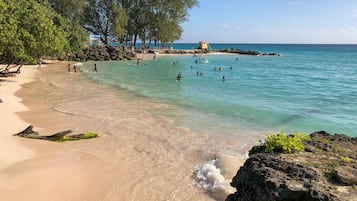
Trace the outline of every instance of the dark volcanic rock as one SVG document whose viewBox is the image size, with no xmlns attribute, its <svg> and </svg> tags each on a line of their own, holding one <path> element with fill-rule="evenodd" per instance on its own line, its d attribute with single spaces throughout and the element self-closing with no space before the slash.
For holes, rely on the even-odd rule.
<svg viewBox="0 0 357 201">
<path fill-rule="evenodd" d="M 331 135 L 323 131 L 311 133 L 311 140 L 305 142 L 305 152 L 289 154 L 259 153 L 259 147 L 255 149 L 245 163 L 239 170 L 230 184 L 237 189 L 236 193 L 229 195 L 225 201 L 258 201 L 262 200 L 267 201 L 298 201 L 303 200 L 307 201 L 328 200 L 357 200 L 357 191 L 353 185 L 357 185 L 357 157 L 357 138 L 353 138 L 340 134 Z"/>
<path fill-rule="evenodd" d="M 256 200 L 274 201 L 281 200 L 299 201 L 304 200 L 308 201 L 327 200 L 337 200 L 330 192 L 330 186 L 324 182 L 320 173 L 312 168 L 302 166 L 302 165 L 291 163 L 286 161 L 278 155 L 262 153 L 251 156 L 233 179 L 231 185 L 239 190 L 233 195 L 227 199 L 228 201 L 243 200 L 245 201 Z"/>
<path fill-rule="evenodd" d="M 79 52 L 75 54 L 71 54 L 67 55 L 67 56 L 69 60 L 78 61 L 83 61 L 92 60 L 96 61 L 113 60 L 122 60 L 126 59 L 128 60 L 132 60 L 136 59 L 136 53 L 127 48 L 110 46 L 92 46 L 85 49 L 81 52 Z"/>
</svg>

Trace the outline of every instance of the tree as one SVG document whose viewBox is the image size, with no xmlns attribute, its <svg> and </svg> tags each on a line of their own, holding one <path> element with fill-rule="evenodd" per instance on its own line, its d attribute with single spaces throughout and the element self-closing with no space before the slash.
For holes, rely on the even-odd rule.
<svg viewBox="0 0 357 201">
<path fill-rule="evenodd" d="M 48 0 L 48 1 L 51 6 L 58 14 L 67 19 L 71 21 L 76 21 L 80 20 L 83 14 L 85 2 L 85 0 Z"/>
<path fill-rule="evenodd" d="M 183 30 L 180 24 L 188 19 L 188 10 L 198 5 L 198 0 L 138 0 L 86 0 L 84 4 L 84 9 L 83 16 L 84 28 L 93 34 L 100 35 L 101 41 L 107 45 L 110 39 L 116 39 L 122 42 L 125 41 L 132 41 L 131 45 L 136 46 L 136 42 L 140 39 L 145 47 L 146 42 L 154 40 L 155 44 L 159 42 L 170 43 L 180 38 Z M 61 1 L 59 0 L 50 0 L 53 1 Z"/>
<path fill-rule="evenodd" d="M 48 3 L 54 10 L 57 14 L 56 16 L 56 20 L 54 20 L 55 24 L 63 29 L 67 34 L 68 47 L 66 47 L 66 51 L 72 51 L 76 52 L 82 49 L 88 36 L 86 32 L 81 23 L 82 22 L 83 14 L 84 10 L 85 0 L 49 0 Z"/>
<path fill-rule="evenodd" d="M 159 23 L 158 30 L 159 28 L 158 40 L 164 43 L 171 43 L 175 40 L 179 40 L 183 31 L 180 24 L 188 20 L 188 10 L 199 4 L 197 0 L 179 0 L 173 1 L 157 0 L 153 0 L 158 2 L 159 5 L 157 11 L 157 16 Z"/>
<path fill-rule="evenodd" d="M 188 14 L 188 10 L 198 5 L 198 0 L 177 0 L 173 1 L 161 0 L 137 0 L 139 1 L 122 0 L 121 2 L 128 11 L 129 15 L 129 21 L 127 29 L 127 36 L 133 40 L 135 46 L 138 35 L 144 46 L 147 39 L 149 41 L 154 40 L 156 45 L 160 41 L 166 43 L 170 43 L 176 40 L 180 39 L 182 32 L 182 27 L 179 25 L 183 22 L 187 20 Z"/>
<path fill-rule="evenodd" d="M 0 57 L 3 62 L 12 63 L 34 62 L 43 55 L 54 56 L 60 56 L 64 54 L 64 48 L 67 44 L 66 37 L 66 33 L 55 25 L 53 21 L 54 16 L 55 16 L 51 9 L 38 3 L 36 0 L 20 0 L 16 1 L 8 0 L 0 0 Z"/>
<path fill-rule="evenodd" d="M 117 37 L 121 36 L 124 32 L 124 28 L 127 23 L 127 16 L 125 10 L 120 7 L 116 1 L 110 0 L 88 0 L 85 4 L 84 11 L 84 28 L 92 33 L 100 36 L 101 40 L 104 44 L 108 44 L 110 37 Z"/>
</svg>

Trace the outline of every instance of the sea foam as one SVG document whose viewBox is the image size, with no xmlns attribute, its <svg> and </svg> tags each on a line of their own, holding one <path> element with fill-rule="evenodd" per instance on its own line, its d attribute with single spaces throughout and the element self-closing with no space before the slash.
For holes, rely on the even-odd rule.
<svg viewBox="0 0 357 201">
<path fill-rule="evenodd" d="M 242 166 L 246 158 L 247 157 L 239 154 L 233 155 L 220 153 L 217 157 L 207 162 L 196 167 L 194 175 L 194 179 L 198 187 L 207 190 L 213 197 L 218 198 L 223 198 L 232 193 L 235 192 L 235 188 L 233 188 L 230 184 L 233 178 L 240 166 Z"/>
<path fill-rule="evenodd" d="M 204 164 L 199 166 L 196 168 L 195 177 L 196 182 L 199 187 L 213 192 L 224 190 L 225 190 L 225 179 L 223 175 L 222 176 L 221 171 L 217 166 L 218 157 Z"/>
</svg>

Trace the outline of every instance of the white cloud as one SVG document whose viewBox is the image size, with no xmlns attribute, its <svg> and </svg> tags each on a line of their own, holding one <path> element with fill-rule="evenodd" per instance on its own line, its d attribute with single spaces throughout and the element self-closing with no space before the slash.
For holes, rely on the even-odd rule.
<svg viewBox="0 0 357 201">
<path fill-rule="evenodd" d="M 255 31 L 259 33 L 265 33 L 274 31 L 273 30 L 273 29 L 269 27 L 263 27 L 259 28 Z"/>
<path fill-rule="evenodd" d="M 239 30 L 242 29 L 238 26 L 233 25 L 229 24 L 221 24 L 220 26 L 225 29 L 234 30 Z"/>
</svg>

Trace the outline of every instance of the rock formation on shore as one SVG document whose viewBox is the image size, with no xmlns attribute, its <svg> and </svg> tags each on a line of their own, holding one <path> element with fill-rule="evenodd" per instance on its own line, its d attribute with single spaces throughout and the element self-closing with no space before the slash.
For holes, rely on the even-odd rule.
<svg viewBox="0 0 357 201">
<path fill-rule="evenodd" d="M 153 53 L 157 52 L 161 54 L 197 54 L 216 53 L 228 53 L 245 55 L 260 56 L 280 56 L 280 54 L 276 53 L 261 53 L 256 51 L 246 50 L 248 51 L 237 49 L 233 49 L 215 50 L 202 50 L 198 49 L 194 50 L 184 50 L 166 49 L 162 49 L 160 50 L 155 50 L 157 51 L 151 50 L 149 50 L 149 53 Z"/>
<path fill-rule="evenodd" d="M 133 60 L 137 58 L 137 57 L 136 53 L 132 50 L 128 48 L 123 47 L 105 46 L 92 46 L 83 50 L 83 51 L 67 55 L 67 59 L 69 60 L 76 61 L 83 61 L 92 60 L 96 61 L 115 60 Z"/>
<path fill-rule="evenodd" d="M 310 134 L 311 140 L 304 141 L 305 148 L 303 152 L 289 153 L 266 153 L 258 145 L 250 151 L 249 158 L 238 171 L 236 175 L 230 184 L 238 190 L 235 193 L 228 196 L 226 201 L 303 201 L 327 200 L 340 201 L 352 201 L 357 200 L 357 137 L 353 138 L 340 134 L 331 135 L 323 131 Z"/>
<path fill-rule="evenodd" d="M 277 53 L 261 53 L 254 51 L 248 50 L 248 51 L 237 49 L 213 50 L 198 50 L 200 49 L 192 50 L 186 50 L 164 49 L 136 49 L 136 50 L 129 48 L 125 47 L 103 46 L 92 46 L 88 47 L 82 51 L 75 53 L 71 53 L 66 56 L 66 59 L 74 61 L 86 61 L 91 60 L 95 61 L 118 60 L 133 60 L 137 59 L 137 53 L 148 53 L 171 54 L 198 54 L 215 53 L 220 52 L 225 53 L 240 54 L 244 55 L 261 56 L 281 56 Z"/>
</svg>

